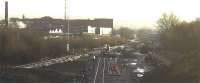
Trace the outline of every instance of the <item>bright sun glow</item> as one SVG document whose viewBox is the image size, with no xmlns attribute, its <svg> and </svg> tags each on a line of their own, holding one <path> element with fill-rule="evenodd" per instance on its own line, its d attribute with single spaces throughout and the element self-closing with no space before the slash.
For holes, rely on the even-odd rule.
<svg viewBox="0 0 200 83">
<path fill-rule="evenodd" d="M 200 1 L 198 0 L 68 0 L 69 2 L 69 8 L 70 18 L 114 18 L 115 22 L 115 25 L 123 25 L 135 27 L 147 27 L 151 26 L 152 27 L 161 14 L 165 12 L 171 12 L 178 16 L 182 19 L 188 21 L 190 21 L 196 18 L 196 17 L 200 16 L 200 10 L 199 12 L 200 4 L 199 6 Z M 26 17 L 34 17 L 51 16 L 57 18 L 63 18 L 64 14 L 64 0 L 6 0 L 8 1 L 9 1 L 9 8 L 10 14 L 9 12 L 10 17 L 21 17 L 24 13 Z M 4 15 L 2 11 L 3 9 L 4 11 L 4 0 L 0 2 L 1 13 L 0 14 L 0 18 L 3 19 Z"/>
</svg>

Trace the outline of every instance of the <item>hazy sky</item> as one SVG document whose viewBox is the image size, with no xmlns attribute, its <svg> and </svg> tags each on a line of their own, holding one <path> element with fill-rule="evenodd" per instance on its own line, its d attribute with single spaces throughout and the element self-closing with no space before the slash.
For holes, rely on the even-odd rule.
<svg viewBox="0 0 200 83">
<path fill-rule="evenodd" d="M 115 22 L 115 24 L 119 23 L 124 25 L 126 26 L 139 27 L 148 26 L 152 26 L 162 13 L 167 12 L 172 12 L 178 16 L 182 19 L 189 21 L 194 19 L 196 17 L 200 16 L 200 0 L 68 0 L 69 2 L 69 8 L 70 18 L 114 18 Z M 57 18 L 63 18 L 64 16 L 64 0 L 6 0 L 8 1 L 9 1 L 9 17 L 22 17 L 23 13 L 27 17 L 36 17 L 49 16 Z M 4 2 L 5 0 L 1 0 L 0 3 L 0 18 L 3 19 L 4 15 Z"/>
</svg>

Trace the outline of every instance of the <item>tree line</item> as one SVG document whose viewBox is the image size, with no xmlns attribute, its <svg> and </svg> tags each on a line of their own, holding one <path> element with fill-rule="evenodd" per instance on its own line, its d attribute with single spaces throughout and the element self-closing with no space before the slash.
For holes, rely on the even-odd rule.
<svg viewBox="0 0 200 83">
<path fill-rule="evenodd" d="M 166 54 L 160 55 L 165 57 L 172 62 L 171 63 L 168 67 L 166 72 L 165 70 L 165 73 L 162 73 L 162 75 L 165 79 L 165 82 L 174 83 L 199 83 L 200 81 L 200 68 L 198 65 L 200 62 L 200 19 L 198 18 L 190 22 L 187 22 L 183 20 L 180 20 L 177 15 L 171 14 L 165 14 L 167 13 L 163 14 L 157 22 L 157 28 L 159 29 L 160 41 L 162 47 L 162 51 L 164 51 L 167 53 L 177 53 L 173 55 Z"/>
</svg>

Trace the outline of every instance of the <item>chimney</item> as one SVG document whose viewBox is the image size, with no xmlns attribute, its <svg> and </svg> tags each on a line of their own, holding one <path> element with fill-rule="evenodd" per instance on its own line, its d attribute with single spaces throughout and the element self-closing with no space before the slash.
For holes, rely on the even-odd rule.
<svg viewBox="0 0 200 83">
<path fill-rule="evenodd" d="M 8 1 L 6 1 L 5 4 L 5 27 L 8 28 Z"/>
<path fill-rule="evenodd" d="M 22 19 L 24 20 L 25 19 L 25 15 L 23 13 Z"/>
</svg>

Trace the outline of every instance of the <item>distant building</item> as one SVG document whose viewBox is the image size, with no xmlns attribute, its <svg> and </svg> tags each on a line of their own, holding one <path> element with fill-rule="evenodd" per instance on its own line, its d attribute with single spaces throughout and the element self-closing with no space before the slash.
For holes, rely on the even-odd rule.
<svg viewBox="0 0 200 83">
<path fill-rule="evenodd" d="M 149 31 L 148 33 L 143 34 L 143 38 L 140 38 L 140 40 L 142 40 L 144 42 L 151 43 L 148 45 L 151 45 L 151 47 L 156 48 L 161 46 L 160 39 L 160 35 L 158 31 L 151 30 L 153 31 Z"/>
<path fill-rule="evenodd" d="M 102 36 L 103 35 L 112 35 L 113 25 L 113 19 L 106 19 L 102 18 L 104 19 L 96 19 L 92 20 L 88 19 L 73 19 L 69 20 L 69 30 L 70 34 L 82 35 L 83 34 L 93 34 Z M 46 16 L 46 17 L 31 19 L 24 18 L 22 19 L 12 18 L 11 22 L 12 20 L 14 22 L 22 21 L 25 25 L 26 23 L 26 28 L 30 30 L 36 30 L 43 31 L 47 32 L 51 34 L 58 33 L 63 33 L 63 34 L 68 32 L 67 25 L 68 27 L 67 22 L 62 19 L 54 19 L 50 17 Z M 59 31 L 56 31 L 57 30 Z"/>
<path fill-rule="evenodd" d="M 113 19 L 97 19 L 91 20 L 87 19 L 83 20 L 85 19 L 80 20 L 74 19 L 76 20 L 70 20 L 70 32 L 73 33 L 77 33 L 82 34 L 86 33 L 90 34 L 103 35 L 112 35 L 113 25 Z"/>
</svg>

